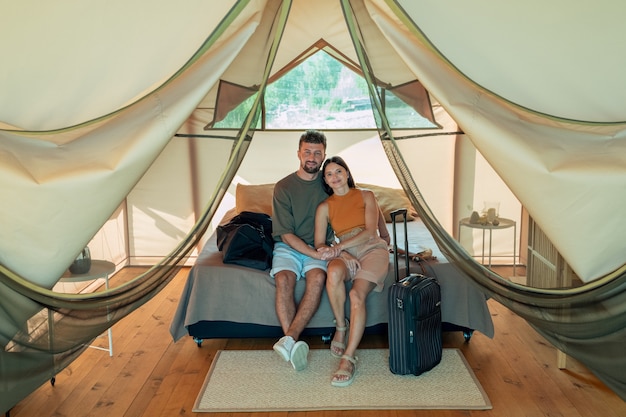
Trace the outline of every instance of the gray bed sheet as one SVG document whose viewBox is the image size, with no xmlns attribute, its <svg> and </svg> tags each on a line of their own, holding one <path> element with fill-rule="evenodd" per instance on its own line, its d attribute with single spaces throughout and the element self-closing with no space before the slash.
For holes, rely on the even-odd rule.
<svg viewBox="0 0 626 417">
<path fill-rule="evenodd" d="M 215 233 L 207 241 L 195 264 L 191 268 L 169 331 L 176 342 L 188 334 L 187 327 L 201 321 L 220 321 L 257 324 L 271 326 L 280 326 L 274 310 L 275 290 L 274 282 L 267 272 L 223 263 L 221 253 L 217 250 Z M 442 308 L 442 321 L 448 323 L 478 331 L 493 339 L 494 327 L 487 304 L 487 297 L 453 265 L 447 261 L 436 245 L 430 233 L 420 219 L 408 223 L 409 251 L 415 253 L 430 247 L 438 261 L 428 262 L 441 286 Z M 367 327 L 387 323 L 387 290 L 395 278 L 392 254 L 384 289 L 381 293 L 372 292 L 367 298 Z M 334 327 L 332 313 L 328 299 L 325 293 L 319 308 L 309 324 L 308 328 L 323 328 Z M 296 299 L 300 300 L 304 292 L 305 282 L 301 279 L 296 286 Z M 398 247 L 404 247 L 403 227 L 398 227 Z M 401 278 L 405 271 L 404 260 L 399 259 Z M 420 272 L 418 265 L 411 261 L 411 272 Z M 349 317 L 349 308 L 347 304 L 345 317 Z"/>
</svg>

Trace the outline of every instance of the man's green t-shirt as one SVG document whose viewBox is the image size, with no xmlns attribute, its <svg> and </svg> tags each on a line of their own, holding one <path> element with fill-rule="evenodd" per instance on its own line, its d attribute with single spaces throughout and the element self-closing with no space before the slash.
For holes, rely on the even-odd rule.
<svg viewBox="0 0 626 417">
<path fill-rule="evenodd" d="M 296 173 L 292 173 L 276 183 L 274 188 L 272 221 L 273 237 L 275 241 L 280 242 L 282 234 L 293 233 L 309 245 L 314 246 L 314 232 L 315 214 L 317 206 L 328 197 L 322 186 L 322 179 L 319 175 L 315 180 L 307 181 L 300 178 Z M 332 230 L 328 226 L 327 243 L 332 241 L 333 235 Z"/>
</svg>

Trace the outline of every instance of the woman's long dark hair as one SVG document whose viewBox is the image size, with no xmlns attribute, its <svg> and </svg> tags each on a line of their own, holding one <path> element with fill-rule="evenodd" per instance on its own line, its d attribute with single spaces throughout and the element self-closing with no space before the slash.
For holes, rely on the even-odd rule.
<svg viewBox="0 0 626 417">
<path fill-rule="evenodd" d="M 325 178 L 325 169 L 329 163 L 335 163 L 341 166 L 345 169 L 348 176 L 347 181 L 349 188 L 356 188 L 355 182 L 353 177 L 345 161 L 339 156 L 334 156 L 325 160 L 321 169 L 322 175 L 322 183 L 324 190 L 328 195 L 332 195 L 333 191 L 331 187 L 326 183 Z"/>
</svg>

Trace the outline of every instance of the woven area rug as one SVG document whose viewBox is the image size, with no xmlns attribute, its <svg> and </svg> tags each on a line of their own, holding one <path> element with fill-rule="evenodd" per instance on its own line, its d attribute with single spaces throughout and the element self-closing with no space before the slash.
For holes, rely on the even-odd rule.
<svg viewBox="0 0 626 417">
<path fill-rule="evenodd" d="M 327 349 L 312 349 L 309 354 L 309 365 L 304 371 L 297 372 L 286 362 L 279 358 L 273 350 L 258 350 L 218 351 L 193 408 L 193 412 L 248 412 L 377 409 L 491 409 L 491 403 L 459 349 L 444 349 L 441 363 L 430 371 L 419 376 L 401 376 L 392 374 L 388 367 L 388 349 L 366 349 L 356 352 L 359 359 L 355 380 L 350 386 L 342 388 L 330 386 L 330 378 L 338 363 L 338 359 L 333 358 Z"/>
</svg>

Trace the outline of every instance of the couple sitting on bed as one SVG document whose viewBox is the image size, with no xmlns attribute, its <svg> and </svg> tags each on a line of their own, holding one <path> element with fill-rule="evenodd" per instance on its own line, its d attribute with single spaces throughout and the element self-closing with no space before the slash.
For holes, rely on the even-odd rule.
<svg viewBox="0 0 626 417">
<path fill-rule="evenodd" d="M 346 386 L 352 382 L 356 369 L 357 358 L 355 354 L 365 329 L 366 317 L 365 299 L 372 290 L 381 291 L 388 267 L 388 250 L 389 238 L 380 209 L 372 192 L 355 188 L 355 183 L 345 162 L 339 156 L 325 160 L 326 139 L 323 133 L 311 129 L 301 136 L 297 153 L 300 163 L 298 170 L 277 183 L 274 190 L 272 222 L 275 244 L 271 271 L 276 287 L 276 313 L 285 335 L 272 348 L 298 371 L 307 367 L 309 346 L 298 338 L 318 308 L 325 287 L 335 319 L 336 329 L 330 348 L 331 355 L 340 359 L 337 370 L 332 376 L 331 385 Z M 306 280 L 306 289 L 300 303 L 296 305 L 294 295 L 295 282 L 302 277 Z M 351 323 L 345 318 L 344 309 L 346 298 L 345 283 L 349 280 L 353 281 L 349 294 Z M 379 225 L 381 232 L 382 239 L 378 233 Z"/>
</svg>

